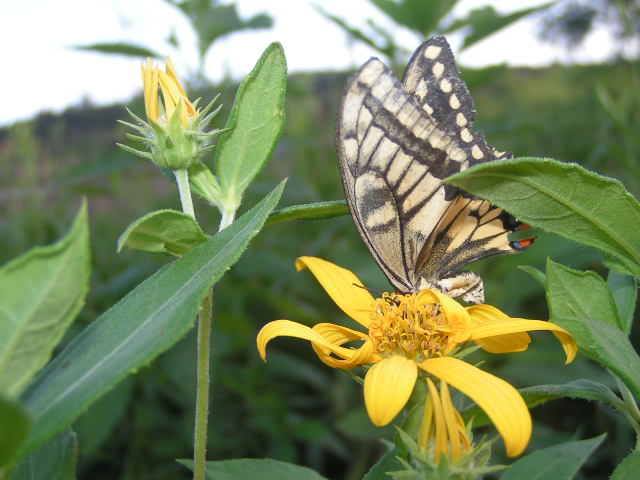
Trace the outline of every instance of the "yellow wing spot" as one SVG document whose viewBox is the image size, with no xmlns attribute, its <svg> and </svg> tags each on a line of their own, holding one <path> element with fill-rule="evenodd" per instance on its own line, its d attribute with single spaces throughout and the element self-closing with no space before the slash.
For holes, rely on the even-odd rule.
<svg viewBox="0 0 640 480">
<path fill-rule="evenodd" d="M 467 143 L 471 142 L 473 140 L 473 136 L 467 128 L 463 128 L 460 132 L 460 135 L 463 141 Z"/>
<path fill-rule="evenodd" d="M 455 147 L 449 153 L 449 157 L 455 161 L 459 162 L 463 162 L 467 158 L 466 153 L 462 149 Z"/>
<path fill-rule="evenodd" d="M 427 47 L 424 52 L 424 57 L 428 59 L 433 59 L 437 58 L 440 53 L 443 47 L 432 45 L 428 47 Z"/>
<path fill-rule="evenodd" d="M 451 92 L 452 88 L 452 86 L 450 82 L 445 78 L 443 79 L 442 79 L 440 83 L 440 87 L 443 92 L 447 93 Z"/>
<path fill-rule="evenodd" d="M 480 148 L 476 145 L 474 145 L 471 150 L 472 155 L 474 159 L 479 160 L 485 157 L 484 156 L 484 155 Z"/>
<path fill-rule="evenodd" d="M 443 149 L 444 144 L 448 143 L 448 139 L 443 131 L 436 130 L 429 136 L 428 140 L 431 146 L 435 149 Z"/>
<path fill-rule="evenodd" d="M 425 80 L 421 79 L 418 83 L 413 94 L 422 100 L 426 95 L 427 93 L 427 84 Z"/>
<path fill-rule="evenodd" d="M 452 94 L 449 100 L 449 105 L 450 103 L 451 108 L 456 109 L 460 108 L 461 104 L 458 98 L 455 94 Z"/>
<path fill-rule="evenodd" d="M 366 228 L 372 229 L 386 224 L 393 221 L 396 218 L 397 214 L 389 201 L 377 209 L 367 214 L 365 221 Z"/>
<path fill-rule="evenodd" d="M 440 62 L 436 62 L 433 66 L 432 68 L 432 72 L 435 77 L 438 78 L 444 73 L 444 64 Z"/>
<path fill-rule="evenodd" d="M 464 114 L 460 113 L 459 112 L 456 116 L 456 123 L 459 127 L 463 127 L 467 125 L 468 122 L 467 119 Z"/>
</svg>

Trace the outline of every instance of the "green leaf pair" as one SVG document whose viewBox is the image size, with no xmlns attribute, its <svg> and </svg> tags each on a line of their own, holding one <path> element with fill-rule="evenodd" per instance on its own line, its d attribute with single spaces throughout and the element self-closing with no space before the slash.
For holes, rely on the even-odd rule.
<svg viewBox="0 0 640 480">
<path fill-rule="evenodd" d="M 12 288 L 10 296 L 2 296 L 3 303 L 10 302 L 10 321 L 3 321 L 3 340 L 2 361 L 9 366 L 22 361 L 23 368 L 3 369 L 0 403 L 0 467 L 11 464 L 31 453 L 37 457 L 28 457 L 27 462 L 39 462 L 58 446 L 71 445 L 63 438 L 55 439 L 54 445 L 36 453 L 37 448 L 67 427 L 89 406 L 125 377 L 148 363 L 182 337 L 192 326 L 203 296 L 245 250 L 250 239 L 257 234 L 280 198 L 284 185 L 284 181 L 256 206 L 226 229 L 205 241 L 143 282 L 113 307 L 95 320 L 69 344 L 67 348 L 39 373 L 22 394 L 22 403 L 13 399 L 48 359 L 52 350 L 81 307 L 87 288 L 89 251 L 86 206 L 82 207 L 71 230 L 61 241 L 49 247 L 36 248 L 5 266 L 0 273 L 4 288 Z M 32 344 L 38 345 L 38 351 L 27 349 Z M 65 468 L 62 463 L 50 468 Z"/>
<path fill-rule="evenodd" d="M 250 239 L 257 234 L 280 198 L 284 185 L 282 183 L 256 206 L 231 225 L 175 261 L 163 267 L 155 274 L 143 282 L 109 310 L 95 320 L 68 345 L 35 379 L 23 396 L 27 410 L 33 419 L 33 427 L 20 453 L 26 454 L 71 423 L 85 409 L 125 377 L 145 365 L 185 335 L 192 326 L 202 299 L 211 286 L 235 263 L 246 248 Z"/>
</svg>

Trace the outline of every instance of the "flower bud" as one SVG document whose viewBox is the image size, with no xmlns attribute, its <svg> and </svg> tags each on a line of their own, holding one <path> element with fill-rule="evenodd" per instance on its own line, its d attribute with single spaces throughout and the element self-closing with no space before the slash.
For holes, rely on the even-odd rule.
<svg viewBox="0 0 640 480">
<path fill-rule="evenodd" d="M 171 60 L 167 58 L 166 71 L 162 71 L 149 59 L 141 67 L 144 90 L 144 99 L 147 122 L 129 112 L 139 125 L 120 121 L 138 132 L 142 135 L 127 134 L 129 138 L 144 142 L 148 148 L 145 152 L 123 145 L 119 146 L 130 152 L 151 160 L 159 166 L 173 170 L 187 169 L 201 159 L 204 152 L 212 148 L 212 137 L 221 130 L 204 131 L 211 119 L 220 109 L 208 113 L 217 97 L 201 112 L 196 107 L 197 102 L 191 103 L 177 76 Z"/>
</svg>

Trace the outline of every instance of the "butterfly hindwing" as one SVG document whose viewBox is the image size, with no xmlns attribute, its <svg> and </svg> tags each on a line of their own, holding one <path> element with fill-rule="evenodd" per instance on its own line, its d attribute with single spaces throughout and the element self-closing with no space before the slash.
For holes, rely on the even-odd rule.
<svg viewBox="0 0 640 480">
<path fill-rule="evenodd" d="M 470 262 L 492 255 L 518 251 L 507 237 L 519 224 L 503 210 L 441 182 L 444 178 L 477 163 L 508 157 L 509 153 L 499 153 L 487 145 L 483 135 L 470 130 L 475 113 L 467 87 L 458 76 L 459 72 L 449 45 L 442 36 L 427 41 L 413 55 L 401 84 L 385 64 L 374 58 L 365 63 L 349 81 L 342 98 L 337 119 L 337 143 L 344 188 L 356 226 L 375 259 L 396 289 L 402 292 L 416 292 L 423 288 L 436 288 L 474 302 L 483 301 L 482 280 L 475 274 L 457 270 Z"/>
</svg>

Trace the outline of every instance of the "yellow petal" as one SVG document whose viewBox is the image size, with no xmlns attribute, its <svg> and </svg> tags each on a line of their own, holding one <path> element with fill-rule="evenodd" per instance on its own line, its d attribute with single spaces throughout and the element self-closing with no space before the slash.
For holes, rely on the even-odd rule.
<svg viewBox="0 0 640 480">
<path fill-rule="evenodd" d="M 146 63 L 143 63 L 141 67 L 143 84 L 146 119 L 156 122 L 158 121 L 159 112 L 158 97 L 158 71 L 156 67 L 152 62 L 150 58 L 148 58 Z"/>
<path fill-rule="evenodd" d="M 287 320 L 276 320 L 265 325 L 258 334 L 257 339 L 257 347 L 262 359 L 266 361 L 266 347 L 269 341 L 280 336 L 287 336 L 305 339 L 324 348 L 329 352 L 349 361 L 354 357 L 361 358 L 361 352 L 357 349 L 344 348 L 338 345 L 333 344 L 317 332 L 307 326 Z M 351 366 L 341 367 L 339 368 L 351 368 Z M 340 359 L 334 359 L 336 362 Z M 323 357 L 319 358 L 324 361 Z"/>
<path fill-rule="evenodd" d="M 364 384 L 365 405 L 370 418 L 376 426 L 384 426 L 393 420 L 406 404 L 413 390 L 417 378 L 418 370 L 415 362 L 404 357 L 396 356 L 385 358 L 371 367 L 366 374 Z"/>
<path fill-rule="evenodd" d="M 530 439 L 532 427 L 530 414 L 524 401 L 516 389 L 506 382 L 456 358 L 450 357 L 441 357 L 428 359 L 419 364 L 420 368 L 438 377 L 473 399 L 486 413 L 492 421 L 503 438 L 507 455 L 512 457 L 522 454 Z"/>
<path fill-rule="evenodd" d="M 561 343 L 567 358 L 565 363 L 567 364 L 573 361 L 577 353 L 578 347 L 571 334 L 561 327 L 550 322 L 537 320 L 531 320 L 515 318 L 510 318 L 505 320 L 498 320 L 484 323 L 474 326 L 470 340 L 486 339 L 491 337 L 502 336 L 518 332 L 537 331 L 545 330 L 552 331 Z"/>
<path fill-rule="evenodd" d="M 452 347 L 459 343 L 467 341 L 471 333 L 471 319 L 465 308 L 452 298 L 436 290 L 427 289 L 422 291 L 418 294 L 418 302 L 429 303 L 439 303 L 441 310 L 446 317 L 448 326 L 451 331 L 449 338 Z"/>
<path fill-rule="evenodd" d="M 370 321 L 370 316 L 375 300 L 355 274 L 346 269 L 316 257 L 303 256 L 296 259 L 296 267 L 298 271 L 308 268 L 336 304 L 348 315 L 362 325 L 368 328 Z"/>
<path fill-rule="evenodd" d="M 453 405 L 448 387 L 445 381 L 442 381 L 440 390 L 443 414 L 446 424 L 452 460 L 455 462 L 459 459 L 462 453 L 457 420 L 456 414 L 456 410 Z"/>
<path fill-rule="evenodd" d="M 430 400 L 433 411 L 435 435 L 435 460 L 439 461 L 441 454 L 447 454 L 448 437 L 445 418 L 442 406 L 442 402 L 438 391 L 433 382 L 429 379 L 427 379 Z"/>
<path fill-rule="evenodd" d="M 433 430 L 435 429 L 435 416 L 433 404 L 433 398 L 431 395 L 427 395 L 425 401 L 425 406 L 418 439 L 418 443 L 422 450 L 426 449 L 428 441 L 434 436 Z M 433 383 L 428 377 L 427 380 L 427 384 L 430 390 Z"/>
<path fill-rule="evenodd" d="M 316 325 L 312 328 L 315 332 L 319 333 L 325 340 L 334 345 L 341 346 L 345 343 L 352 341 L 363 340 L 366 342 L 357 349 L 353 350 L 353 355 L 347 359 L 338 359 L 331 355 L 331 350 L 316 343 L 312 343 L 312 347 L 320 359 L 326 364 L 334 368 L 348 369 L 360 365 L 373 362 L 372 354 L 373 350 L 373 345 L 369 338 L 366 334 L 341 326 L 329 323 L 321 323 Z"/>
<path fill-rule="evenodd" d="M 492 353 L 503 353 L 518 352 L 526 350 L 532 338 L 525 332 L 514 333 L 481 339 L 475 341 L 486 351 Z M 505 319 L 509 319 L 510 317 L 498 309 L 490 305 L 482 304 L 484 305 L 476 305 L 466 308 L 469 315 L 474 326 L 487 322 Z"/>
<path fill-rule="evenodd" d="M 166 72 L 168 76 L 172 78 L 174 82 L 180 93 L 180 95 L 190 116 L 195 116 L 197 113 L 197 111 L 193 105 L 188 99 L 187 95 L 179 80 L 170 57 L 167 57 L 166 66 Z"/>
<path fill-rule="evenodd" d="M 179 89 L 172 78 L 168 76 L 165 72 L 158 71 L 158 79 L 164 100 L 164 104 L 167 121 L 172 118 L 177 107 L 181 99 L 181 94 Z M 182 115 L 181 117 L 181 124 L 182 122 Z"/>
</svg>

